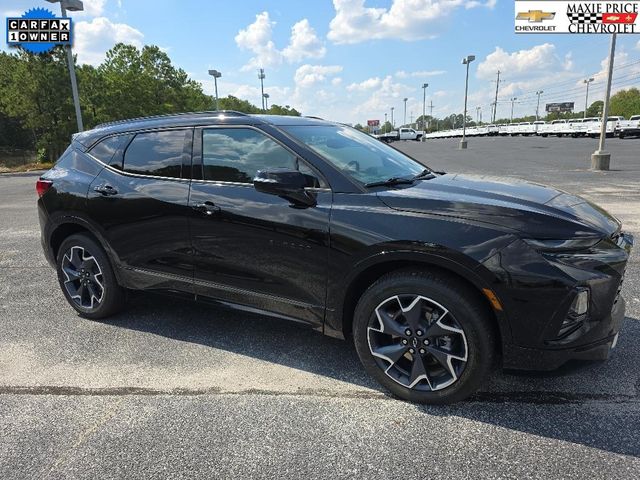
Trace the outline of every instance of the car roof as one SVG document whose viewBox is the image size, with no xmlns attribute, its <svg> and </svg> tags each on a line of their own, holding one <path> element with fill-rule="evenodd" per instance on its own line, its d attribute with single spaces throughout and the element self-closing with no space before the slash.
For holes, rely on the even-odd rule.
<svg viewBox="0 0 640 480">
<path fill-rule="evenodd" d="M 209 111 L 180 113 L 127 119 L 100 124 L 94 128 L 74 135 L 73 139 L 85 146 L 89 146 L 99 139 L 109 135 L 149 129 L 196 126 L 225 125 L 248 125 L 252 126 L 268 124 L 279 126 L 310 125 L 337 125 L 337 123 L 323 120 L 317 117 L 288 116 L 280 115 L 255 115 L 232 111 L 225 110 L 221 111 Z"/>
</svg>

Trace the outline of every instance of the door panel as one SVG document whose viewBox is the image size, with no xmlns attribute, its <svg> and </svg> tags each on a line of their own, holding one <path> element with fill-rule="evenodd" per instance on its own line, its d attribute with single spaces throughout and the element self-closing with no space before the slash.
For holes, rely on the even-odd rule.
<svg viewBox="0 0 640 480">
<path fill-rule="evenodd" d="M 136 153 L 136 160 L 124 153 L 124 163 L 105 167 L 92 183 L 88 192 L 88 210 L 91 217 L 102 229 L 102 233 L 121 267 L 153 272 L 156 280 L 132 286 L 143 288 L 153 285 L 167 285 L 165 276 L 176 277 L 176 284 L 192 290 L 193 265 L 188 227 L 188 217 L 191 211 L 188 205 L 189 180 L 156 176 L 159 172 L 181 177 L 180 168 L 186 154 L 190 156 L 192 131 L 174 131 L 158 144 L 167 151 L 180 149 L 169 161 L 166 154 L 147 149 L 143 152 L 140 147 L 149 145 L 155 138 L 151 135 L 144 136 L 130 152 Z M 125 173 L 129 163 L 139 169 L 146 167 L 146 175 Z M 145 152 L 150 155 L 144 158 Z M 129 145 L 133 145 L 137 137 Z"/>
<path fill-rule="evenodd" d="M 317 192 L 317 206 L 308 208 L 295 208 L 288 201 L 276 196 L 257 192 L 252 185 L 233 185 L 204 182 L 192 182 L 190 201 L 191 205 L 209 202 L 216 208 L 210 213 L 192 209 L 190 225 L 196 265 L 195 272 L 197 293 L 305 320 L 312 323 L 321 324 L 323 320 L 327 277 L 329 222 L 332 194 L 327 191 Z"/>
</svg>

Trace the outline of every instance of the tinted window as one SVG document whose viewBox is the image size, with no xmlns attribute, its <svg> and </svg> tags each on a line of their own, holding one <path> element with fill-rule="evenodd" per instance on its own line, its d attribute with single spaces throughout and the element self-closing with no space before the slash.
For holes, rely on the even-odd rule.
<svg viewBox="0 0 640 480">
<path fill-rule="evenodd" d="M 185 130 L 173 130 L 171 131 L 141 133 L 136 135 L 127 148 L 124 157 L 124 171 L 132 173 L 157 176 L 180 178 L 185 144 Z"/>
<path fill-rule="evenodd" d="M 90 154 L 94 157 L 106 164 L 110 164 L 115 154 L 129 136 L 123 135 L 119 136 L 114 136 L 103 139 L 90 150 Z"/>
<path fill-rule="evenodd" d="M 296 156 L 267 136 L 252 129 L 240 128 L 217 128 L 203 131 L 202 149 L 203 153 L 203 179 L 209 180 L 247 183 L 251 183 L 257 171 L 269 168 L 285 168 L 296 169 Z"/>
</svg>

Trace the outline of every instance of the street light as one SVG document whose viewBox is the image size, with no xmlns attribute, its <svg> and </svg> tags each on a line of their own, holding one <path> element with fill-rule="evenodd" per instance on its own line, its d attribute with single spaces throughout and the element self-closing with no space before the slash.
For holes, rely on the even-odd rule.
<svg viewBox="0 0 640 480">
<path fill-rule="evenodd" d="M 217 112 L 218 108 L 218 98 L 217 79 L 222 76 L 221 72 L 220 72 L 216 70 L 208 70 L 209 75 L 213 76 L 214 80 L 215 92 L 215 109 Z"/>
<path fill-rule="evenodd" d="M 404 102 L 404 114 L 403 125 L 407 125 L 406 119 L 407 107 L 407 102 L 408 98 L 405 97 L 403 100 Z"/>
<path fill-rule="evenodd" d="M 263 93 L 263 96 L 265 104 L 265 110 L 268 110 L 268 104 L 269 94 L 267 93 Z"/>
<path fill-rule="evenodd" d="M 73 55 L 70 44 L 65 49 L 67 53 L 68 66 L 70 75 L 72 91 L 77 123 L 78 132 L 83 132 L 83 124 L 81 111 L 80 107 L 78 90 Z M 78 0 L 46 0 L 52 3 L 60 3 L 61 9 L 62 17 L 67 17 L 67 10 L 72 12 L 84 10 L 82 1 Z"/>
<path fill-rule="evenodd" d="M 426 90 L 429 86 L 428 83 L 423 83 L 422 87 L 423 91 L 423 106 L 422 125 L 422 129 L 426 134 L 426 127 L 425 129 L 426 123 Z M 423 133 L 422 137 L 422 141 L 425 141 L 425 136 Z"/>
<path fill-rule="evenodd" d="M 478 124 L 480 124 L 482 120 L 481 119 L 481 112 L 482 108 L 481 106 L 477 106 L 476 109 L 476 120 Z"/>
<path fill-rule="evenodd" d="M 583 118 L 586 118 L 587 114 L 588 105 L 589 85 L 590 83 L 594 81 L 594 77 L 591 77 L 582 81 L 584 82 L 582 83 L 586 84 L 586 88 L 585 105 Z"/>
<path fill-rule="evenodd" d="M 517 99 L 517 97 L 513 97 L 510 99 L 511 103 L 511 112 L 510 123 L 513 123 L 513 117 L 514 107 L 514 103 Z"/>
<path fill-rule="evenodd" d="M 396 107 L 391 107 L 391 123 L 393 127 L 395 127 L 394 116 L 394 108 Z"/>
<path fill-rule="evenodd" d="M 536 117 L 536 121 L 540 120 L 539 119 L 539 112 L 540 96 L 543 92 L 544 93 L 541 89 L 540 91 L 536 91 L 537 98 Z"/>
<path fill-rule="evenodd" d="M 467 149 L 466 132 L 466 124 L 467 108 L 468 86 L 469 64 L 476 59 L 474 55 L 468 55 L 467 57 L 462 59 L 462 64 L 466 66 L 465 89 L 464 107 L 463 120 L 463 135 L 460 141 L 459 146 L 460 149 Z"/>
<path fill-rule="evenodd" d="M 262 103 L 262 108 L 263 112 L 265 111 L 264 94 L 264 87 L 263 82 L 266 77 L 263 68 L 260 68 L 259 71 L 258 78 L 260 79 L 261 87 L 261 91 L 262 99 L 261 97 Z"/>
</svg>

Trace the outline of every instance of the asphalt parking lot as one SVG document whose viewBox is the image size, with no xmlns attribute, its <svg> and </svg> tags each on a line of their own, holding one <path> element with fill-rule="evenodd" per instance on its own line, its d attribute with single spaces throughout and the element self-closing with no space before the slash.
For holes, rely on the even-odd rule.
<svg viewBox="0 0 640 480">
<path fill-rule="evenodd" d="M 80 319 L 66 303 L 40 250 L 34 186 L 37 174 L 0 175 L 0 479 L 281 477 L 346 478 L 640 478 L 640 261 L 636 251 L 628 268 L 624 289 L 628 311 L 617 348 L 607 362 L 573 364 L 548 374 L 496 372 L 479 395 L 452 407 L 422 407 L 389 398 L 362 370 L 352 346 L 285 322 L 151 295 L 136 295 L 128 311 L 108 321 L 97 322 Z M 590 139 L 470 138 L 468 151 L 456 151 L 457 139 L 399 143 L 398 147 L 438 170 L 507 176 L 548 183 L 591 199 L 620 218 L 628 230 L 640 240 L 640 140 L 610 140 L 607 145 L 613 155 L 611 172 L 589 172 L 589 156 L 597 143 Z"/>
</svg>

